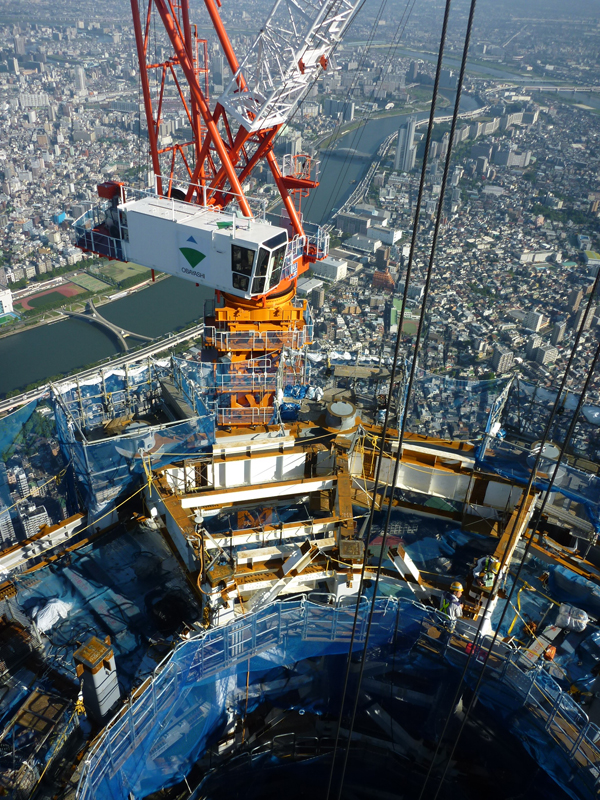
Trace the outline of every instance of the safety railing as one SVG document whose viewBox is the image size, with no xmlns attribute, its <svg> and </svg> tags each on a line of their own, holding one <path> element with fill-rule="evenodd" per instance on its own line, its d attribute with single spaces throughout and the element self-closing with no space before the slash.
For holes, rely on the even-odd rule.
<svg viewBox="0 0 600 800">
<path fill-rule="evenodd" d="M 308 341 L 306 326 L 295 330 L 283 331 L 222 331 L 210 326 L 206 326 L 204 334 L 205 344 L 221 351 L 246 351 L 255 353 L 276 351 L 284 348 L 301 349 Z"/>
<path fill-rule="evenodd" d="M 274 407 L 244 407 L 242 408 L 221 408 L 217 409 L 217 424 L 222 426 L 237 425 L 270 424 L 276 410 Z"/>
<path fill-rule="evenodd" d="M 240 373 L 232 372 L 225 375 L 221 374 L 217 375 L 215 382 L 216 391 L 221 393 L 248 392 L 255 392 L 275 390 L 277 386 L 277 373 L 273 372 L 269 373 L 265 372 L 250 372 Z"/>
<path fill-rule="evenodd" d="M 216 721 L 209 694 L 204 698 L 195 690 L 201 684 L 206 685 L 219 674 L 232 675 L 231 670 L 270 650 L 278 652 L 292 642 L 320 642 L 324 653 L 332 643 L 349 644 L 355 622 L 355 602 L 330 604 L 325 596 L 325 602 L 311 603 L 302 598 L 274 603 L 258 612 L 237 619 L 227 625 L 198 635 L 183 643 L 159 665 L 134 703 L 124 707 L 110 723 L 87 755 L 77 794 L 78 800 L 131 796 L 132 786 L 128 779 L 138 774 L 139 760 L 136 751 L 144 754 L 144 771 L 152 770 L 152 762 L 175 742 L 189 742 L 189 750 L 196 760 L 195 737 L 206 736 L 207 718 Z M 533 708 L 532 723 L 541 726 L 578 766 L 586 768 L 587 785 L 598 782 L 597 764 L 600 760 L 597 742 L 600 731 L 547 674 L 536 670 L 526 673 L 515 664 L 511 649 L 499 642 L 486 666 L 486 686 L 492 686 L 494 682 L 504 684 L 528 707 Z M 472 668 L 481 671 L 491 640 L 488 636 L 475 645 L 465 628 L 452 632 L 447 630 L 448 619 L 435 610 L 408 599 L 382 598 L 377 601 L 371 634 L 372 640 L 393 642 L 396 628 L 410 632 L 411 641 L 429 641 L 432 651 L 445 655 L 471 656 Z M 371 604 L 365 601 L 360 604 L 356 618 L 355 645 L 364 643 Z M 187 761 L 183 752 L 172 758 L 172 770 L 179 770 Z M 156 768 L 164 780 L 165 762 L 162 758 Z M 432 626 L 437 628 L 437 638 L 428 634 Z M 539 749 L 546 743 L 538 737 L 535 744 Z"/>
<path fill-rule="evenodd" d="M 600 785 L 600 728 L 591 722 L 583 710 L 547 673 L 538 669 L 525 673 L 510 658 L 503 667 L 498 676 L 501 682 L 510 686 L 520 694 L 524 703 L 532 710 L 536 710 L 538 718 L 543 721 L 545 731 L 565 753 L 571 759 L 575 760 L 578 765 L 593 771 L 596 786 Z"/>
<path fill-rule="evenodd" d="M 313 341 L 314 331 L 314 320 L 311 308 L 307 302 L 304 306 L 305 334 L 305 339 L 307 344 L 309 344 Z"/>
<path fill-rule="evenodd" d="M 106 232 L 96 229 L 104 224 L 104 214 L 109 205 L 106 201 L 86 212 L 74 222 L 75 242 L 76 246 L 83 250 L 100 254 L 111 259 L 122 260 L 124 255 L 121 238 L 109 235 L 107 228 Z"/>
<path fill-rule="evenodd" d="M 298 260 L 306 249 L 306 237 L 297 235 L 287 244 L 286 252 L 282 269 L 282 279 L 292 279 L 297 276 Z"/>
<path fill-rule="evenodd" d="M 303 250 L 304 254 L 313 258 L 321 259 L 328 256 L 330 236 L 326 228 L 302 219 L 301 222 L 305 235 L 303 245 Z M 280 213 L 276 213 L 268 212 L 266 216 L 269 221 L 274 225 L 286 228 L 291 236 L 294 230 L 286 211 L 283 208 Z"/>
<path fill-rule="evenodd" d="M 590 771 L 590 779 L 596 785 L 600 785 L 600 728 L 590 721 L 583 709 L 542 669 L 534 668 L 526 672 L 516 662 L 521 653 L 498 640 L 492 648 L 493 637 L 487 636 L 473 643 L 473 635 L 459 629 L 446 636 L 435 638 L 428 634 L 428 623 L 424 624 L 420 643 L 426 642 L 427 649 L 436 652 L 447 660 L 462 667 L 470 655 L 470 673 L 485 669 L 489 680 L 495 680 L 507 687 L 530 709 L 544 730 L 563 751 L 567 757 Z"/>
<path fill-rule="evenodd" d="M 82 249 L 100 254 L 112 259 L 122 259 L 124 255 L 122 242 L 128 240 L 125 213 L 116 215 L 114 223 L 118 228 L 114 230 L 102 230 L 106 212 L 112 206 L 109 201 L 104 200 L 80 216 L 73 224 L 76 246 Z M 250 229 L 255 222 L 266 223 L 266 198 L 245 196 L 254 217 L 246 217 L 234 208 L 228 210 L 207 204 L 207 188 L 196 184 L 186 184 L 185 189 L 192 187 L 200 202 L 194 202 L 160 196 L 161 205 L 170 208 L 173 221 L 177 218 L 177 212 L 181 213 L 188 209 L 195 214 L 203 210 L 215 215 L 215 220 L 222 218 L 229 222 L 241 229 Z M 158 199 L 157 190 L 122 187 L 126 203 L 147 198 Z M 228 191 L 239 206 L 240 196 Z M 295 244 L 293 250 L 298 249 Z"/>
<path fill-rule="evenodd" d="M 232 211 L 218 209 L 213 205 L 209 205 L 210 195 L 207 186 L 190 182 L 180 181 L 177 188 L 186 193 L 192 188 L 192 196 L 197 196 L 197 201 L 190 202 L 179 200 L 174 201 L 180 203 L 185 203 L 196 208 L 207 207 L 216 212 L 231 216 Z M 240 210 L 240 200 L 244 199 L 248 204 L 255 220 L 266 221 L 266 210 L 269 202 L 265 196 L 241 195 L 227 189 L 225 194 L 233 199 Z M 136 199 L 140 196 L 158 196 L 158 179 L 163 176 L 155 176 L 155 185 L 153 190 L 141 190 L 127 187 L 126 192 L 126 200 Z M 168 185 L 169 178 L 162 178 L 163 192 Z M 249 218 L 237 216 L 240 222 Z"/>
<path fill-rule="evenodd" d="M 330 236 L 326 229 L 313 223 L 304 221 L 303 226 L 305 231 L 307 243 L 307 253 L 320 260 L 326 258 L 329 252 Z"/>
</svg>

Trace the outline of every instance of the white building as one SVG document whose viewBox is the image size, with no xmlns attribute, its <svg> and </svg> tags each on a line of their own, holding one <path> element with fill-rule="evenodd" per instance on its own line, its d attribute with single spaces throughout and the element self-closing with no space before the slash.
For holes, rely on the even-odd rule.
<svg viewBox="0 0 600 800">
<path fill-rule="evenodd" d="M 11 291 L 1 284 L 0 285 L 0 316 L 8 314 L 13 312 L 12 294 Z"/>
<path fill-rule="evenodd" d="M 520 263 L 542 263 L 551 259 L 556 259 L 558 254 L 557 251 L 551 250 L 529 251 L 519 251 L 518 256 Z"/>
<path fill-rule="evenodd" d="M 558 352 L 557 348 L 551 345 L 544 346 L 541 346 L 536 349 L 535 358 L 536 362 L 542 366 L 549 363 L 554 363 L 558 357 Z"/>
<path fill-rule="evenodd" d="M 29 493 L 29 486 L 28 482 L 27 477 L 24 470 L 20 468 L 16 468 L 14 471 L 14 475 L 19 493 L 22 497 L 26 497 Z"/>
<path fill-rule="evenodd" d="M 83 67 L 77 66 L 75 69 L 75 85 L 77 92 L 81 94 L 85 93 L 86 89 L 86 77 L 85 72 Z"/>
<path fill-rule="evenodd" d="M 10 514 L 5 506 L 0 502 L 0 547 L 8 547 L 15 543 L 15 533 L 13 523 Z"/>
<path fill-rule="evenodd" d="M 22 108 L 31 108 L 49 106 L 49 95 L 43 91 L 39 93 L 20 93 L 19 97 L 19 101 Z"/>
<path fill-rule="evenodd" d="M 363 253 L 374 254 L 382 244 L 381 239 L 372 239 L 360 234 L 356 234 L 343 243 L 348 247 Z"/>
<path fill-rule="evenodd" d="M 20 510 L 21 520 L 26 537 L 28 538 L 37 534 L 42 526 L 49 524 L 49 518 L 45 507 L 32 504 L 28 504 L 26 508 Z"/>
<path fill-rule="evenodd" d="M 302 278 L 297 282 L 297 294 L 302 297 L 306 297 L 310 296 L 313 290 L 321 288 L 323 285 L 323 281 L 313 278 L 310 279 Z"/>
<path fill-rule="evenodd" d="M 399 129 L 394 167 L 395 171 L 408 172 L 415 168 L 416 154 L 416 147 L 414 143 L 414 136 L 416 128 L 416 117 L 410 116 L 404 126 Z"/>
<path fill-rule="evenodd" d="M 403 231 L 377 225 L 375 225 L 368 228 L 366 236 L 370 239 L 378 239 L 385 245 L 391 246 L 401 239 Z"/>
<path fill-rule="evenodd" d="M 498 347 L 494 347 L 492 359 L 492 365 L 497 374 L 503 374 L 509 371 L 513 367 L 514 357 L 512 351 Z"/>
<path fill-rule="evenodd" d="M 327 258 L 315 262 L 311 270 L 315 276 L 321 277 L 334 282 L 342 280 L 346 277 L 348 264 L 346 260 L 328 256 Z"/>
</svg>

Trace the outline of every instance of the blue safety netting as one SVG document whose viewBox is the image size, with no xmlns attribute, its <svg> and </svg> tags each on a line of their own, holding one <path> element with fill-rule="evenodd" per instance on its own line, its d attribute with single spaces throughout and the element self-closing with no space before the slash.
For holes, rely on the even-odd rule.
<svg viewBox="0 0 600 800">
<path fill-rule="evenodd" d="M 33 622 L 44 636 L 45 656 L 53 668 L 78 684 L 72 653 L 92 635 L 102 638 L 110 636 L 115 655 L 121 690 L 126 692 L 156 666 L 156 658 L 152 657 L 159 643 L 177 633 L 184 623 L 191 624 L 200 616 L 199 607 L 190 589 L 185 575 L 159 532 L 147 527 L 137 527 L 130 531 L 118 527 L 95 543 L 86 545 L 73 552 L 68 561 L 64 559 L 26 575 L 13 575 L 16 595 L 10 598 L 11 605 Z"/>
<path fill-rule="evenodd" d="M 177 384 L 192 407 L 197 408 L 199 401 L 217 415 L 217 423 L 224 424 L 234 420 L 231 416 L 237 412 L 232 406 L 232 396 L 253 396 L 259 400 L 264 395 L 270 393 L 274 399 L 273 407 L 265 408 L 247 408 L 247 420 L 242 409 L 239 421 L 276 423 L 279 411 L 281 421 L 296 420 L 299 409 L 298 401 L 305 397 L 309 388 L 306 384 L 308 377 L 306 365 L 299 352 L 287 350 L 282 358 L 278 353 L 246 361 L 232 363 L 212 362 L 200 362 L 176 358 L 173 359 L 173 374 Z M 283 401 L 278 404 L 276 397 Z"/>
<path fill-rule="evenodd" d="M 510 381 L 510 378 L 477 381 L 459 380 L 430 373 L 419 368 L 416 372 L 412 391 L 408 404 L 407 430 L 411 432 L 441 438 L 465 439 L 474 440 L 481 439 L 485 431 L 495 402 Z"/>
<path fill-rule="evenodd" d="M 563 496 L 572 502 L 580 504 L 584 508 L 596 530 L 600 533 L 600 478 L 596 475 L 579 470 L 565 462 L 560 465 L 553 484 L 553 491 Z M 529 450 L 507 441 L 496 438 L 488 438 L 484 454 L 480 453 L 480 462 L 483 467 L 524 486 L 529 479 L 535 460 L 535 455 Z M 542 466 L 546 472 L 539 469 L 534 485 L 543 491 L 547 488 L 554 471 L 554 462 Z"/>
<path fill-rule="evenodd" d="M 66 455 L 72 462 L 85 495 L 89 512 L 98 513 L 108 504 L 113 502 L 140 480 L 147 470 L 158 468 L 171 462 L 199 454 L 214 442 L 214 424 L 211 416 L 146 428 L 140 433 L 136 432 L 96 442 L 87 442 L 78 440 L 64 413 L 57 407 L 56 413 L 60 443 Z"/>
<path fill-rule="evenodd" d="M 502 426 L 509 432 L 513 432 L 531 442 L 542 438 L 558 394 L 557 390 L 542 387 L 517 379 L 512 385 L 502 414 Z M 584 403 L 568 447 L 568 452 L 586 458 L 597 460 L 600 453 L 600 407 Z M 563 393 L 547 438 L 559 444 L 563 443 L 574 412 L 579 401 L 579 394 L 569 391 Z"/>
<path fill-rule="evenodd" d="M 66 457 L 72 462 L 90 513 L 96 514 L 120 497 L 151 470 L 176 460 L 200 454 L 214 442 L 214 417 L 209 414 L 200 397 L 196 398 L 194 409 L 199 415 L 183 421 L 133 425 L 122 435 L 106 435 L 105 425 L 116 418 L 129 415 L 139 417 L 157 412 L 161 404 L 161 381 L 172 379 L 171 361 L 157 362 L 150 360 L 142 364 L 131 366 L 126 370 L 110 370 L 81 382 L 64 384 L 54 388 L 52 396 L 59 442 Z"/>
<path fill-rule="evenodd" d="M 190 400 L 200 396 L 206 404 L 211 407 L 220 399 L 231 393 L 253 393 L 276 392 L 280 370 L 279 357 L 263 357 L 246 361 L 231 363 L 214 362 L 208 363 L 174 359 L 174 373 L 182 390 Z"/>
<path fill-rule="evenodd" d="M 182 392 L 186 400 L 198 415 L 202 415 L 202 408 L 213 410 L 216 406 L 216 395 L 214 390 L 213 369 L 213 364 L 173 357 L 173 377 L 176 384 Z"/>
<path fill-rule="evenodd" d="M 354 617 L 354 606 L 317 605 L 302 598 L 274 604 L 182 644 L 158 670 L 155 678 L 131 708 L 123 709 L 88 756 L 78 791 L 78 800 L 120 800 L 143 797 L 181 781 L 208 746 L 218 740 L 228 721 L 251 712 L 266 701 L 279 707 L 335 716 L 339 710 L 342 662 L 334 657 L 347 653 Z M 495 710 L 534 757 L 540 759 L 552 748 L 553 758 L 543 760 L 544 768 L 574 799 L 595 797 L 595 771 L 589 762 L 600 757 L 594 738 L 599 731 L 548 676 L 534 671 L 526 675 L 513 660 L 494 658 L 482 685 L 481 702 Z M 381 599 L 376 601 L 369 641 L 369 660 L 385 671 L 389 659 L 398 659 L 398 670 L 416 668 L 425 684 L 424 695 L 437 712 L 440 687 L 448 686 L 447 672 L 439 667 L 444 662 L 461 669 L 465 661 L 465 645 L 444 631 L 436 612 L 409 600 Z M 364 602 L 358 615 L 356 643 L 358 649 L 364 642 L 370 604 Z M 566 736 L 554 740 L 549 719 L 558 709 L 568 728 Z M 481 660 L 474 657 L 466 679 L 473 685 L 481 669 Z M 424 723 L 420 729 L 422 737 L 429 721 L 426 716 L 413 715 L 402 722 Z M 526 703 L 536 704 L 540 714 L 529 714 Z M 426 637 L 426 651 L 414 647 Z M 441 657 L 437 665 L 432 660 L 432 652 Z M 365 690 L 372 691 L 375 682 L 370 680 Z M 582 757 L 578 748 L 583 745 L 586 753 Z"/>
<path fill-rule="evenodd" d="M 5 461 L 9 458 L 10 451 L 17 437 L 22 433 L 23 427 L 28 421 L 37 408 L 38 404 L 38 400 L 36 399 L 4 417 L 0 421 L 0 458 Z"/>
<path fill-rule="evenodd" d="M 51 525 L 63 520 L 64 516 L 74 514 L 78 509 L 70 470 L 65 473 L 66 462 L 56 446 L 57 432 L 54 415 L 43 397 L 30 402 L 16 411 L 0 419 L 0 517 L 8 513 L 15 520 L 20 515 L 15 503 L 14 484 L 10 485 L 7 470 L 25 468 L 28 473 L 29 499 L 41 497 Z M 57 479 L 52 492 L 43 489 L 53 478 Z M 20 522 L 15 530 L 19 536 Z"/>
<path fill-rule="evenodd" d="M 150 358 L 142 362 L 131 364 L 122 369 L 108 368 L 82 380 L 64 381 L 54 387 L 54 398 L 60 397 L 61 404 L 70 417 L 83 433 L 91 432 L 117 417 L 133 413 L 138 415 L 153 410 L 159 402 L 157 395 L 160 389 L 160 380 L 169 378 L 172 373 L 170 359 L 157 360 Z"/>
<path fill-rule="evenodd" d="M 17 442 L 23 437 L 23 431 L 26 424 L 31 418 L 37 407 L 38 401 L 34 400 L 16 411 L 8 415 L 0 420 L 0 460 L 6 463 L 15 451 Z M 10 508 L 13 504 L 11 499 L 9 486 L 6 479 L 6 475 L 3 470 L 0 474 L 0 515 L 4 509 Z"/>
</svg>

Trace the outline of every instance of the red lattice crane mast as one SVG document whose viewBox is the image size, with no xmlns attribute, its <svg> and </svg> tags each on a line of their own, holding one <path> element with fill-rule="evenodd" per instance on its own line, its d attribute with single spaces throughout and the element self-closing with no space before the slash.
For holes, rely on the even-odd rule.
<svg viewBox="0 0 600 800">
<path fill-rule="evenodd" d="M 155 186 L 147 191 L 132 190 L 115 181 L 97 187 L 104 204 L 84 214 L 75 224 L 77 246 L 85 250 L 166 272 L 217 290 L 217 301 L 205 316 L 206 342 L 247 376 L 258 356 L 278 366 L 281 384 L 282 363 L 287 362 L 285 379 L 294 380 L 293 359 L 280 358 L 283 348 L 301 348 L 310 338 L 309 309 L 294 302 L 296 279 L 311 263 L 327 256 L 329 236 L 325 230 L 314 225 L 310 231 L 299 210 L 300 199 L 317 186 L 316 167 L 308 156 L 285 158 L 281 168 L 273 151 L 276 135 L 289 120 L 320 74 L 331 66 L 332 53 L 354 15 L 360 0 L 276 0 L 270 15 L 243 59 L 238 59 L 219 13 L 220 0 L 203 0 L 232 76 L 212 109 L 208 94 L 208 47 L 190 20 L 188 0 L 149 0 L 142 9 L 137 0 L 130 0 Z M 221 415 L 222 424 L 268 420 L 277 392 L 265 382 L 261 389 L 254 379 L 227 383 L 228 399 L 218 407 L 251 411 Z M 242 186 L 259 162 L 266 162 L 283 203 L 279 226 L 267 222 L 265 204 L 247 196 Z M 192 132 L 188 142 L 164 142 L 161 132 L 167 104 L 179 103 Z M 157 23 L 172 52 L 169 58 L 154 61 Z M 153 98 L 151 75 L 156 76 Z"/>
</svg>

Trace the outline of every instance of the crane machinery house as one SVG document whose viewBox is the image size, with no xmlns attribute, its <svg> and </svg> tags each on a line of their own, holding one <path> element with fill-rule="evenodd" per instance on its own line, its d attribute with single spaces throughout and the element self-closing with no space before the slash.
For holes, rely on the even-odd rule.
<svg viewBox="0 0 600 800">
<path fill-rule="evenodd" d="M 104 212 L 104 219 L 92 228 L 81 227 L 78 237 L 79 247 L 158 270 L 247 299 L 267 293 L 280 283 L 288 244 L 288 231 L 256 218 L 237 217 L 235 211 L 225 212 L 210 206 L 203 206 L 150 194 L 137 199 L 115 202 L 126 193 L 116 184 L 99 186 L 99 192 L 105 196 L 113 191 L 112 204 Z"/>
</svg>

